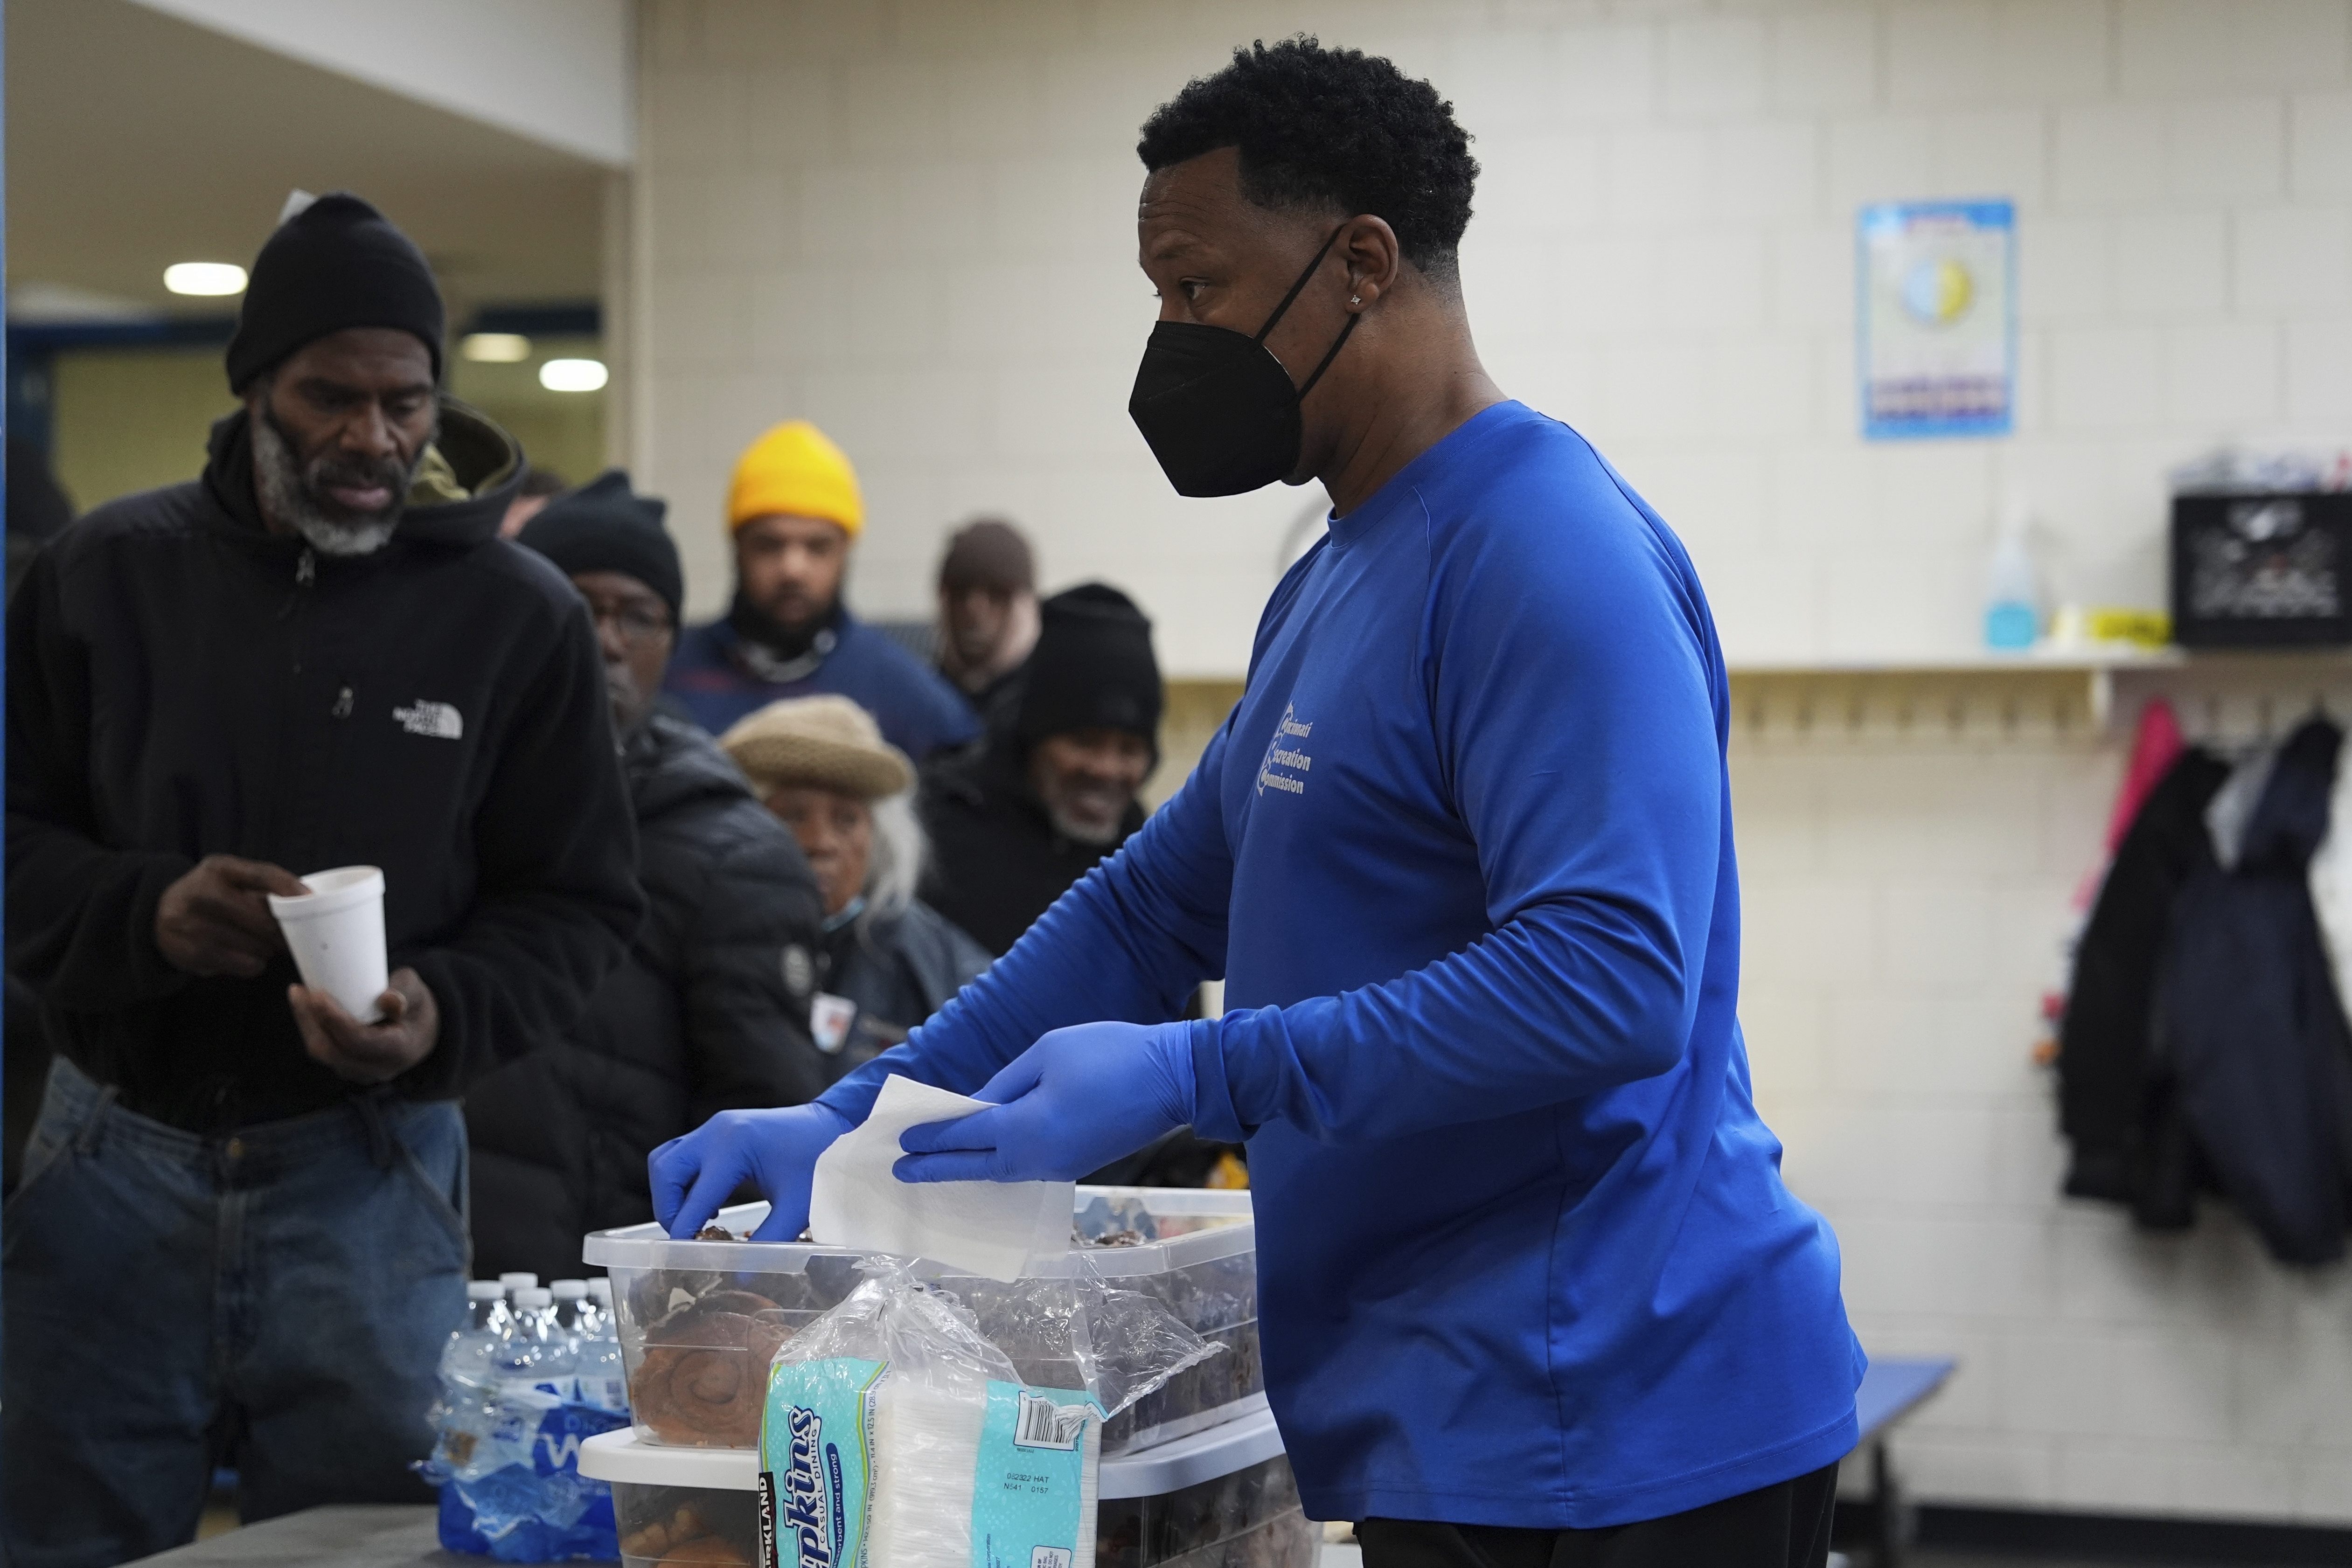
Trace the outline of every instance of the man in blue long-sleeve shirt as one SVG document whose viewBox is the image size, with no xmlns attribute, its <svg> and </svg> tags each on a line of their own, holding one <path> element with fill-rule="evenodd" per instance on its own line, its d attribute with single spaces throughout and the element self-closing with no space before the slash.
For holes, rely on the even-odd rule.
<svg viewBox="0 0 2352 1568">
<path fill-rule="evenodd" d="M 1177 1125 L 1250 1144 L 1268 1386 L 1311 1517 L 1357 1521 L 1370 1568 L 1799 1568 L 1824 1562 L 1835 1462 L 1853 1444 L 1861 1355 L 1842 1312 L 1834 1239 L 1780 1183 L 1778 1145 L 1755 1113 L 1736 1009 L 1739 915 L 1725 753 L 1727 690 L 1721 653 L 1694 569 L 1668 528 L 1576 433 L 1504 398 L 1477 362 L 1454 269 L 1475 167 L 1448 105 L 1385 61 L 1300 40 L 1246 51 L 1162 108 L 1144 129 L 1140 258 L 1161 299 L 1130 412 L 1180 492 L 1208 496 L 1319 477 L 1335 501 L 1328 535 L 1278 586 L 1259 626 L 1244 697 L 1180 794 L 931 1023 L 807 1108 L 730 1114 L 655 1155 L 656 1207 L 688 1235 L 749 1175 L 772 1199 L 763 1236 L 798 1234 L 816 1154 L 866 1114 L 889 1072 L 979 1094 L 997 1108 L 906 1135 L 905 1180 L 1071 1178 Z M 1229 1009 L 1221 1019 L 1167 1024 L 1199 979 L 1223 974 Z"/>
</svg>

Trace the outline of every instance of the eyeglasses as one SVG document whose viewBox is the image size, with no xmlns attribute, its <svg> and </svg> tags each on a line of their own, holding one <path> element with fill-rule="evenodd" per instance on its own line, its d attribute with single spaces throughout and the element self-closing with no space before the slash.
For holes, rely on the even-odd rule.
<svg viewBox="0 0 2352 1568">
<path fill-rule="evenodd" d="M 600 631 L 609 622 L 627 642 L 648 643 L 668 634 L 673 630 L 668 617 L 660 608 L 635 603 L 610 604 L 584 599 L 593 621 Z"/>
</svg>

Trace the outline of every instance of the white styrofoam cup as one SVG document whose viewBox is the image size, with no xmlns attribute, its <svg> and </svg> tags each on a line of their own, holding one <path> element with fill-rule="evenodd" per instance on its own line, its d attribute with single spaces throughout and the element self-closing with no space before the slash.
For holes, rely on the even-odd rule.
<svg viewBox="0 0 2352 1568">
<path fill-rule="evenodd" d="M 383 905 L 385 881 L 379 867 L 350 866 L 311 873 L 300 879 L 310 892 L 302 896 L 268 895 L 268 904 L 285 936 L 305 986 L 331 995 L 355 1019 L 366 1024 L 381 1020 L 378 1001 L 389 984 Z"/>
</svg>

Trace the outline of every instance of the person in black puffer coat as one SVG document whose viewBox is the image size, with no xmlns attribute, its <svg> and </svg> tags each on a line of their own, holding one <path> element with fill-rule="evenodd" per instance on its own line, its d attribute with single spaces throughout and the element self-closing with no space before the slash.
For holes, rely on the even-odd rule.
<svg viewBox="0 0 2352 1568">
<path fill-rule="evenodd" d="M 580 1272 L 583 1234 L 653 1218 L 646 1160 L 652 1149 L 724 1109 L 804 1103 L 830 1081 L 807 1030 L 821 911 L 815 880 L 792 837 L 752 796 L 740 772 L 698 726 L 656 706 L 661 675 L 675 637 L 683 582 L 676 549 L 661 525 L 663 503 L 633 494 L 617 470 L 546 507 L 517 537 L 568 573 L 594 615 L 639 835 L 639 869 L 651 913 L 625 965 L 606 980 L 567 1040 L 483 1079 L 467 1096 L 477 1275 L 527 1270 L 545 1277 Z"/>
</svg>

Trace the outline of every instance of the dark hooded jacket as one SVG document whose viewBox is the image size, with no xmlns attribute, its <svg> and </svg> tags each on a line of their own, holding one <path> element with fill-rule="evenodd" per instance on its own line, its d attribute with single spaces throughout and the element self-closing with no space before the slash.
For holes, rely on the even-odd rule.
<svg viewBox="0 0 2352 1568">
<path fill-rule="evenodd" d="M 2209 751 L 2190 747 L 2153 788 L 2116 848 L 2077 948 L 2058 1057 L 2062 1129 L 2073 1150 L 2063 1190 L 2069 1195 L 2132 1205 L 2144 1225 L 2167 1229 L 2191 1222 L 2197 1174 L 2168 1075 L 2158 1072 L 2151 1053 L 2152 1019 L 2160 958 L 2179 893 L 2198 868 L 2213 862 L 2203 813 L 2231 769 Z"/>
<path fill-rule="evenodd" d="M 1103 846 L 1078 842 L 1057 831 L 1025 772 L 1026 747 L 1012 735 L 999 729 L 976 749 L 941 758 L 921 771 L 919 810 L 931 841 L 932 860 L 923 885 L 922 900 L 995 956 L 1001 956 L 1053 902 L 1141 826 L 1145 815 L 1139 803 L 1131 803 L 1115 841 Z"/>
<path fill-rule="evenodd" d="M 651 908 L 625 962 L 604 981 L 584 1017 L 559 1044 L 500 1069 L 472 1087 L 466 1106 L 472 1152 L 472 1219 L 478 1276 L 527 1270 L 546 1278 L 578 1273 L 585 1232 L 652 1219 L 646 1155 L 721 1109 L 795 1104 L 815 1097 L 835 1075 L 808 1031 L 822 910 L 815 881 L 790 832 L 753 798 L 740 771 L 700 728 L 659 710 L 631 736 L 622 754 L 637 821 L 640 874 Z"/>
<path fill-rule="evenodd" d="M 215 424 L 203 479 L 126 497 L 96 509 L 43 552 L 8 607 L 6 946 L 8 967 L 40 991 L 52 1043 L 138 1113 L 212 1133 L 340 1104 L 359 1091 L 307 1056 L 285 998 L 295 969 L 283 956 L 257 978 L 191 977 L 165 963 L 152 934 L 161 894 L 206 854 L 270 861 L 298 874 L 353 863 L 383 867 L 391 965 L 415 967 L 440 1010 L 436 1048 L 390 1089 L 413 1099 L 449 1098 L 487 1070 L 558 1035 L 623 954 L 641 915 L 631 813 L 617 768 L 599 650 L 583 602 L 551 565 L 496 532 L 523 470 L 519 447 L 478 413 L 445 402 L 437 446 L 465 498 L 410 506 L 389 544 L 363 558 L 331 558 L 264 529 L 255 497 L 247 414 Z"/>
<path fill-rule="evenodd" d="M 2178 899 L 2158 971 L 2153 1041 L 2158 1071 L 2173 1076 L 2187 1121 L 2221 1189 L 2282 1261 L 2316 1265 L 2340 1260 L 2352 1203 L 2352 1047 L 2305 879 L 2309 859 L 2326 834 L 2341 731 L 2325 719 L 2313 719 L 2288 738 L 2249 821 L 2237 866 L 2224 871 L 2209 852 L 2196 863 Z"/>
</svg>

